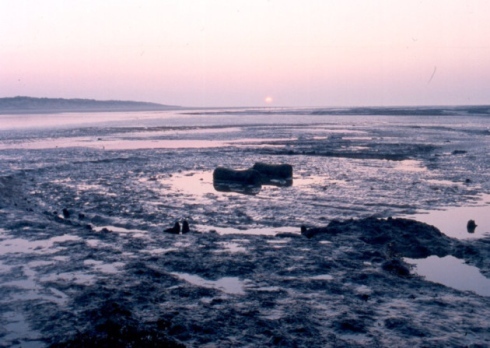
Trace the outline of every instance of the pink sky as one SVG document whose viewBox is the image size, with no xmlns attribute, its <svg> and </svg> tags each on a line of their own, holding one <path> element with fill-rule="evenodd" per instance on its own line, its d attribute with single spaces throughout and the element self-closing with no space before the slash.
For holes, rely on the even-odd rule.
<svg viewBox="0 0 490 348">
<path fill-rule="evenodd" d="M 490 1 L 463 0 L 403 1 L 305 0 L 299 1 L 277 0 L 217 1 L 170 0 L 164 1 L 54 1 L 0 0 L 0 98 L 20 95 L 47 97 L 139 100 L 187 106 L 262 106 L 268 96 L 273 99 L 270 105 L 285 106 L 417 105 L 456 104 L 490 104 Z"/>
</svg>

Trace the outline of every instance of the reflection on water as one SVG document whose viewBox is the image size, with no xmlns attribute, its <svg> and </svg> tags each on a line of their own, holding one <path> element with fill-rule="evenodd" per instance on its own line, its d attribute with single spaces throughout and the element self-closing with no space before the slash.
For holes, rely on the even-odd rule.
<svg viewBox="0 0 490 348">
<path fill-rule="evenodd" d="M 241 295 L 245 294 L 244 290 L 244 286 L 243 282 L 236 277 L 224 277 L 219 279 L 215 281 L 205 279 L 198 276 L 185 273 L 180 273 L 174 272 L 170 273 L 194 285 L 202 287 L 210 288 L 214 288 L 229 294 L 236 294 Z"/>
<path fill-rule="evenodd" d="M 425 211 L 410 217 L 416 220 L 422 222 L 435 226 L 442 232 L 450 237 L 459 239 L 480 238 L 490 232 L 490 203 L 490 195 L 483 195 L 479 205 L 472 206 L 452 207 L 444 210 Z M 474 229 L 469 228 L 468 224 L 472 219 L 476 225 Z"/>
<path fill-rule="evenodd" d="M 242 242 L 244 241 L 235 240 L 237 241 L 227 242 L 221 242 L 217 243 L 224 249 L 214 251 L 218 253 L 222 252 L 241 253 L 246 253 L 247 251 L 246 247 L 245 247 L 240 243 L 238 242 Z M 249 242 L 245 240 L 244 242 Z"/>
<path fill-rule="evenodd" d="M 395 162 L 395 169 L 403 171 L 416 172 L 423 172 L 427 171 L 427 168 L 423 165 L 422 161 L 416 160 L 405 160 L 401 161 Z"/>
<path fill-rule="evenodd" d="M 212 140 L 179 140 L 157 139 L 144 140 L 138 139 L 122 139 L 118 138 L 104 139 L 98 139 L 90 137 L 70 137 L 68 138 L 61 138 L 46 140 L 39 140 L 20 142 L 5 144 L 0 144 L 0 150 L 13 149 L 26 149 L 35 150 L 59 148 L 81 147 L 105 150 L 124 150 L 147 149 L 159 149 L 200 148 L 209 148 L 226 146 L 229 142 Z"/>
<path fill-rule="evenodd" d="M 214 181 L 213 184 L 214 189 L 219 192 L 232 192 L 241 194 L 252 195 L 257 195 L 261 190 L 261 185 L 245 185 L 237 183 L 227 182 L 220 182 Z"/>
<path fill-rule="evenodd" d="M 7 322 L 7 324 L 3 324 L 3 328 L 7 334 L 0 336 L 1 338 L 2 347 L 7 347 L 38 348 L 46 346 L 41 340 L 41 334 L 37 331 L 32 330 L 23 314 L 18 312 L 5 312 L 0 317 L 1 322 Z"/>
<path fill-rule="evenodd" d="M 54 248 L 54 244 L 69 241 L 78 241 L 82 239 L 76 236 L 65 234 L 65 235 L 53 237 L 48 239 L 42 240 L 37 240 L 33 241 L 19 238 L 12 239 L 8 239 L 0 242 L 0 254 L 17 253 L 31 253 L 48 254 L 52 254 L 62 249 L 60 247 Z"/>
<path fill-rule="evenodd" d="M 212 182 L 212 172 L 184 172 L 173 176 L 166 178 L 158 180 L 161 184 L 167 185 L 165 184 L 170 184 L 173 191 L 189 195 L 198 195 L 203 196 L 203 195 L 215 193 Z"/>
<path fill-rule="evenodd" d="M 199 172 L 190 171 L 184 172 L 168 177 L 155 180 L 164 185 L 170 185 L 173 191 L 188 195 L 199 196 L 205 196 L 209 194 L 213 195 L 218 192 L 233 193 L 239 193 L 258 194 L 261 188 L 256 186 L 246 187 L 238 184 L 234 185 L 229 183 L 213 182 L 213 174 L 211 171 Z M 314 176 L 302 177 L 297 176 L 292 180 L 281 182 L 271 182 L 271 186 L 285 187 L 289 187 L 293 185 L 297 188 L 305 188 L 312 185 L 317 185 L 325 183 L 331 185 L 345 185 L 346 182 L 342 180 L 331 180 L 327 178 Z M 250 192 L 241 192 L 247 190 Z"/>
<path fill-rule="evenodd" d="M 465 291 L 469 290 L 483 296 L 490 296 L 490 279 L 483 276 L 477 268 L 466 264 L 461 260 L 451 256 L 440 258 L 436 256 L 431 256 L 424 259 L 413 259 L 405 258 L 406 262 L 415 266 L 415 272 L 420 275 L 425 277 L 429 281 L 438 283 L 460 290 Z"/>
<path fill-rule="evenodd" d="M 95 226 L 93 227 L 93 231 L 97 232 L 106 233 L 114 232 L 120 234 L 131 234 L 132 237 L 137 238 L 141 238 L 145 237 L 147 232 L 143 230 L 135 229 L 128 229 L 121 227 L 110 225 L 104 225 L 102 226 Z"/>
</svg>

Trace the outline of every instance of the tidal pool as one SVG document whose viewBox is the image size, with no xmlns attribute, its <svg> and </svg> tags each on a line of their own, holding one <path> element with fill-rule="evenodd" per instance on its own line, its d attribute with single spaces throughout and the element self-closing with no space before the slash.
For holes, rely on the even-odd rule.
<svg viewBox="0 0 490 348">
<path fill-rule="evenodd" d="M 431 256 L 424 259 L 415 259 L 405 258 L 406 262 L 415 266 L 415 272 L 420 275 L 425 277 L 429 281 L 441 284 L 458 290 L 467 291 L 472 291 L 483 296 L 490 296 L 490 280 L 481 274 L 478 268 L 465 264 L 463 260 L 450 256 L 440 258 L 436 256 Z"/>
<path fill-rule="evenodd" d="M 424 211 L 409 217 L 419 221 L 435 226 L 442 232 L 450 237 L 460 239 L 481 238 L 490 234 L 490 195 L 483 195 L 477 204 L 469 206 L 451 207 L 444 210 L 440 210 Z M 469 232 L 467 228 L 467 224 L 469 220 L 474 220 L 477 226 L 474 232 Z"/>
</svg>

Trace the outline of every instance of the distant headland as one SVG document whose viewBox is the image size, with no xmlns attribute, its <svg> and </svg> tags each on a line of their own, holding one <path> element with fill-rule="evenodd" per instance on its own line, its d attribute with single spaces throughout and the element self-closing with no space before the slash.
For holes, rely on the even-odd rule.
<svg viewBox="0 0 490 348">
<path fill-rule="evenodd" d="M 80 99 L 46 98 L 38 98 L 23 96 L 16 96 L 18 97 L 0 98 L 0 114 L 48 113 L 75 112 L 102 112 L 125 111 L 154 111 L 174 109 L 179 108 L 178 106 L 166 105 L 156 103 L 132 101 L 106 100 Z"/>
</svg>

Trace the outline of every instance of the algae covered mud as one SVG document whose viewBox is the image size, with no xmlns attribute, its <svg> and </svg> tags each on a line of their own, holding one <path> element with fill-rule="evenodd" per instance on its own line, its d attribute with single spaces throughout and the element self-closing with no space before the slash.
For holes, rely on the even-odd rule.
<svg viewBox="0 0 490 348">
<path fill-rule="evenodd" d="M 413 109 L 277 109 L 185 110 L 160 112 L 21 115 L 0 115 L 0 346 L 34 347 L 55 346 L 279 346 L 289 347 L 360 346 L 489 346 L 490 299 L 485 291 L 490 272 L 489 179 L 490 121 L 487 108 Z M 246 169 L 258 162 L 276 164 L 285 163 L 293 165 L 293 186 L 264 186 L 254 195 L 215 191 L 211 175 L 216 167 Z M 474 287 L 462 288 L 424 273 L 422 261 L 434 259 L 465 263 L 482 277 L 473 278 Z M 186 219 L 192 232 L 178 236 L 162 231 Z M 427 225 L 396 217 L 415 219 L 433 224 L 448 236 L 435 232 Z M 300 234 L 300 226 L 320 232 L 310 239 Z M 478 225 L 472 234 L 466 228 L 470 218 Z"/>
</svg>

